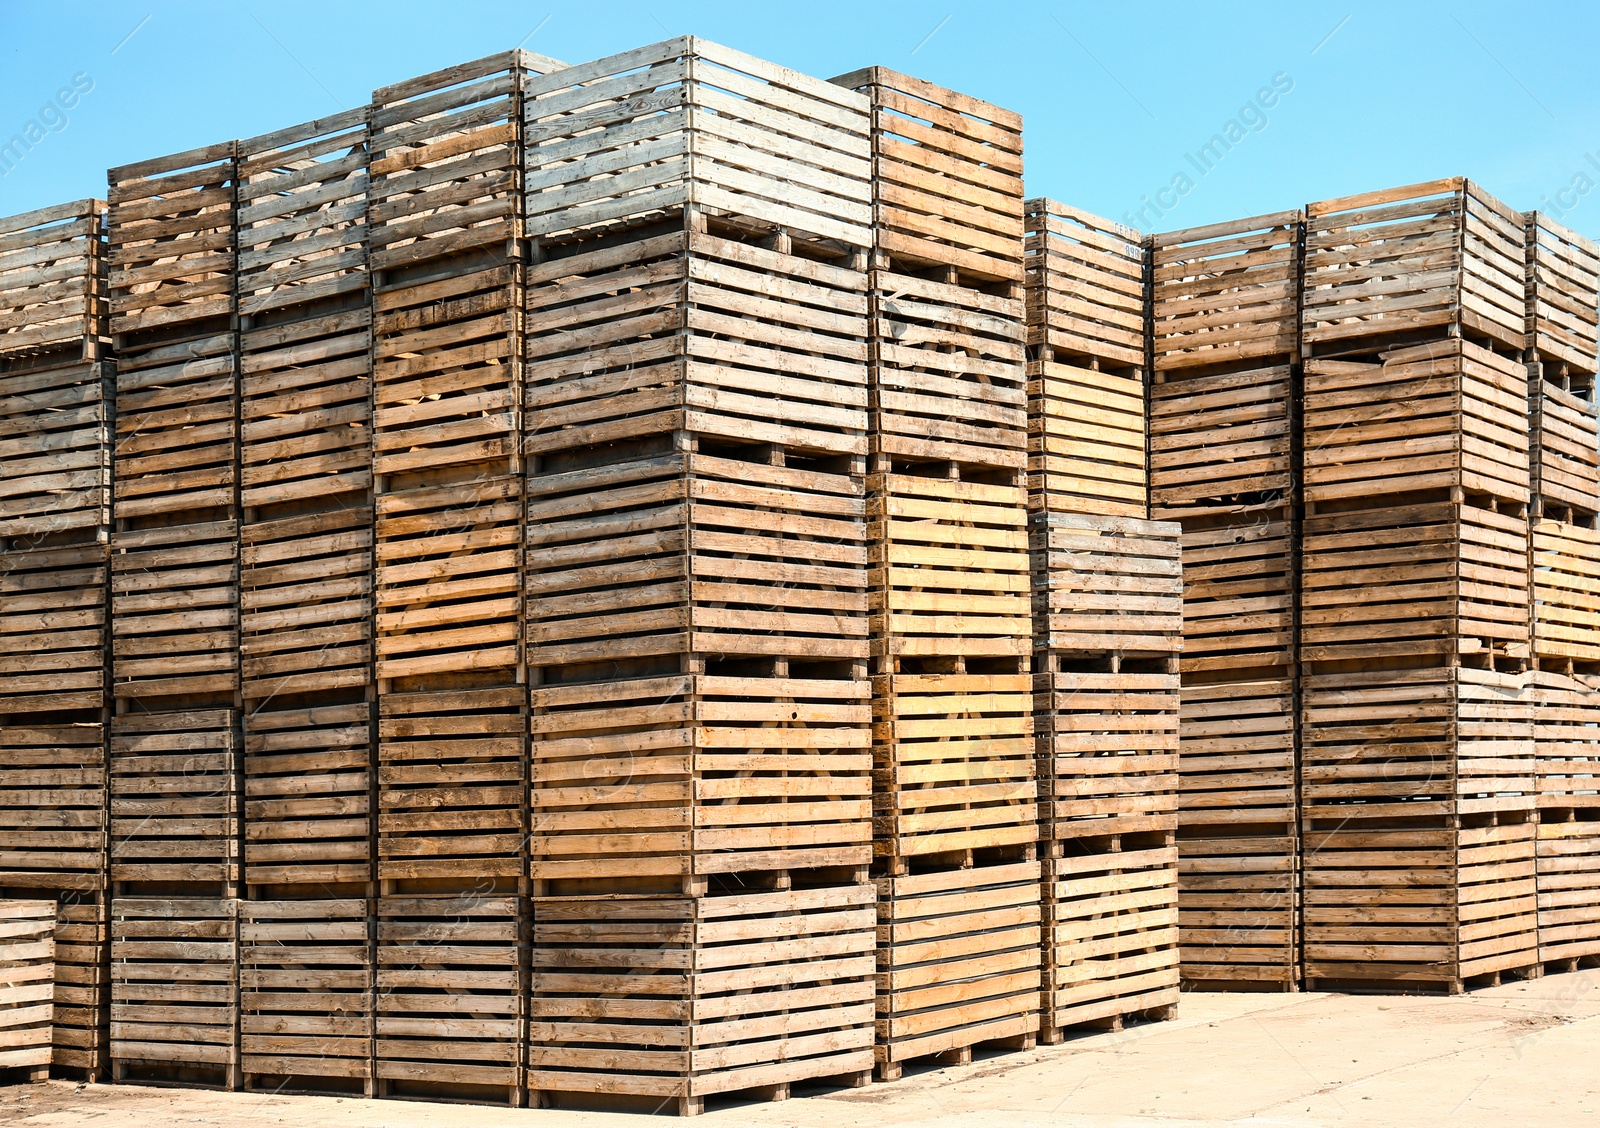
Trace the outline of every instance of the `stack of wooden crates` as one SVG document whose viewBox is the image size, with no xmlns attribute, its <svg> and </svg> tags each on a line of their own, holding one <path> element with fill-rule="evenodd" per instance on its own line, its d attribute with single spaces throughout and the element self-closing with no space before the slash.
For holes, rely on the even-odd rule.
<svg viewBox="0 0 1600 1128">
<path fill-rule="evenodd" d="M 1530 508 L 1532 628 L 1530 688 L 1534 748 L 1538 764 L 1536 854 L 1540 962 L 1570 970 L 1580 961 L 1600 956 L 1600 532 L 1596 532 L 1600 497 L 1600 452 L 1597 448 L 1595 387 L 1600 348 L 1597 307 L 1600 302 L 1600 247 L 1537 212 L 1525 218 L 1527 261 L 1527 316 L 1532 495 Z"/>
<path fill-rule="evenodd" d="M 1151 514 L 1183 525 L 1184 630 L 1179 853 L 1184 980 L 1197 986 L 1246 985 L 1287 991 L 1297 983 L 1299 894 L 1296 774 L 1298 504 L 1298 316 L 1302 215 L 1285 212 L 1151 237 L 1153 380 L 1150 401 Z"/>
<path fill-rule="evenodd" d="M 1469 181 L 1454 179 L 1324 202 L 1307 211 L 1302 337 L 1304 356 L 1304 556 L 1301 604 L 1305 977 L 1312 986 L 1381 981 L 1459 990 L 1468 979 L 1536 968 L 1534 745 L 1525 673 L 1529 664 L 1528 509 L 1530 498 L 1523 219 Z"/>
<path fill-rule="evenodd" d="M 1027 313 L 1029 353 L 1029 519 L 1034 587 L 1034 680 L 1044 873 L 1044 1037 L 1056 1042 L 1065 1028 L 1098 1023 L 1118 1028 L 1126 1016 L 1167 1013 L 1178 999 L 1176 828 L 1178 777 L 1178 654 L 1182 641 L 1179 527 L 1150 520 L 1146 471 L 1147 259 L 1139 233 L 1054 201 L 1037 199 L 1027 202 Z"/>
<path fill-rule="evenodd" d="M 531 253 L 526 290 L 526 606 L 531 689 L 533 964 L 528 1086 L 550 1102 L 603 1099 L 696 1112 L 710 1094 L 759 1089 L 780 1097 L 796 1082 L 841 1076 L 865 1083 L 874 1062 L 874 945 L 868 515 L 868 255 L 872 248 L 868 97 L 688 36 L 530 79 L 525 92 L 526 220 Z"/>
<path fill-rule="evenodd" d="M 85 200 L 0 221 L 0 605 L 0 896 L 55 901 L 54 1047 L 45 1060 L 78 1078 L 97 1079 L 105 1054 L 107 856 L 106 683 L 112 400 L 102 201 Z"/>
</svg>

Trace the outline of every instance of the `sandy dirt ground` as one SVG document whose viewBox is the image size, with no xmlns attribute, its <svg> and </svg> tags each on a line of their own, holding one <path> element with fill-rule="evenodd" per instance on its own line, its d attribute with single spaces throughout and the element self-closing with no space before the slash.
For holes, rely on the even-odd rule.
<svg viewBox="0 0 1600 1128">
<path fill-rule="evenodd" d="M 1076 1038 L 1062 1045 L 913 1073 L 898 1082 L 769 1103 L 716 1107 L 700 1120 L 704 1124 L 845 1128 L 939 1123 L 964 1128 L 1018 1128 L 1385 1125 L 1507 1128 L 1532 1122 L 1600 1125 L 1600 969 L 1509 984 L 1459 997 L 1206 994 L 1186 995 L 1176 1020 Z M 0 1123 L 37 1128 L 173 1128 L 180 1126 L 380 1128 L 631 1128 L 664 1123 L 661 1118 L 625 1114 L 509 1109 L 305 1096 L 225 1093 L 51 1083 L 0 1088 Z"/>
</svg>

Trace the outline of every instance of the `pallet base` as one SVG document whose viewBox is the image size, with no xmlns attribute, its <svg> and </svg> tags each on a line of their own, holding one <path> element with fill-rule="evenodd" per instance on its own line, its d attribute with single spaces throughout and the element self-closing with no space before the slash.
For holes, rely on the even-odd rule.
<svg viewBox="0 0 1600 1128">
<path fill-rule="evenodd" d="M 891 1060 L 883 1056 L 894 1052 L 894 1046 L 879 1046 L 876 1051 L 880 1056 L 874 1070 L 874 1078 L 880 1082 L 893 1082 L 901 1079 L 907 1070 L 915 1072 L 920 1070 L 970 1064 L 981 1052 L 1021 1052 L 1034 1049 L 1040 1040 L 1037 1032 L 1030 1030 L 1024 1033 L 1007 1036 L 989 1038 L 948 1050 Z"/>
</svg>

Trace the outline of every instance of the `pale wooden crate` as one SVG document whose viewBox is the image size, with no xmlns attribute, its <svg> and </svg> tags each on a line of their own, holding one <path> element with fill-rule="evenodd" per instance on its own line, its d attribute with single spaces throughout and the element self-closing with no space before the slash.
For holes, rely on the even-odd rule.
<svg viewBox="0 0 1600 1128">
<path fill-rule="evenodd" d="M 873 1066 L 875 889 L 868 883 L 847 882 L 769 890 L 738 888 L 697 896 L 576 896 L 535 901 L 528 1088 L 558 1106 L 632 1098 L 648 1111 L 674 1101 L 680 1114 L 699 1112 L 707 1096 L 759 1089 L 782 1096 L 794 1082 L 847 1077 L 859 1083 Z"/>
<path fill-rule="evenodd" d="M 1028 362 L 1029 417 L 1029 511 L 1075 513 L 1144 519 L 1149 517 L 1147 434 L 1148 426 L 1142 373 L 1122 373 L 1051 361 Z"/>
<path fill-rule="evenodd" d="M 1538 807 L 1555 812 L 1600 810 L 1600 688 L 1591 674 L 1574 676 L 1547 670 L 1534 670 L 1527 675 L 1529 697 L 1534 707 L 1532 719 L 1535 754 L 1539 774 Z"/>
<path fill-rule="evenodd" d="M 453 883 L 450 888 L 521 876 L 526 867 L 528 833 L 527 692 L 524 686 L 504 684 L 497 670 L 484 682 L 380 694 L 377 731 L 377 876 L 384 881 L 431 879 Z M 356 865 L 352 826 L 351 867 Z"/>
<path fill-rule="evenodd" d="M 867 95 L 870 100 L 875 248 L 898 268 L 950 270 L 973 282 L 1021 282 L 1023 245 L 1022 118 L 1017 114 L 981 100 L 884 67 L 870 67 L 834 78 L 832 82 Z"/>
<path fill-rule="evenodd" d="M 1039 804 L 1034 754 L 1031 679 L 1027 673 L 900 672 L 873 677 L 875 856 L 894 873 L 927 854 L 964 856 L 998 847 L 1031 847 L 1038 837 Z"/>
<path fill-rule="evenodd" d="M 1179 773 L 1179 676 L 1170 658 L 1141 663 L 1058 661 L 1056 670 L 1034 674 L 1034 700 L 1040 795 L 1040 837 L 1050 857 L 1070 847 L 1055 845 L 1075 839 L 1174 831 L 1177 822 Z"/>
<path fill-rule="evenodd" d="M 1179 894 L 1178 853 L 1168 832 L 1077 842 L 1061 856 L 1044 862 L 1044 1006 L 1041 1023 L 1048 1041 L 1060 1041 L 1065 1031 L 1088 1023 L 1118 1027 L 1124 1019 L 1142 1016 L 1169 1016 L 1179 997 Z"/>
<path fill-rule="evenodd" d="M 379 1096 L 469 1096 L 512 1104 L 523 1085 L 524 1045 L 527 1037 L 528 943 L 527 904 L 523 898 L 489 893 L 379 898 L 376 905 L 375 1068 Z"/>
<path fill-rule="evenodd" d="M 1384 507 L 1309 515 L 1304 520 L 1301 607 L 1300 658 L 1313 663 L 1393 657 L 1474 655 L 1483 660 L 1518 661 L 1527 657 L 1529 642 L 1529 543 L 1526 518 L 1514 508 L 1510 513 L 1449 500 L 1400 500 Z"/>
<path fill-rule="evenodd" d="M 1308 503 L 1341 502 L 1409 491 L 1454 489 L 1525 505 L 1529 499 L 1530 472 L 1529 453 L 1528 373 L 1524 365 L 1467 341 L 1452 339 L 1387 351 L 1379 361 L 1312 360 L 1306 364 L 1304 402 L 1304 497 Z"/>
<path fill-rule="evenodd" d="M 1265 504 L 1269 499 L 1289 499 L 1293 489 L 1291 403 L 1292 371 L 1285 366 L 1185 376 L 1183 369 L 1159 379 L 1150 389 L 1150 480 L 1152 517 L 1170 520 L 1196 514 L 1211 505 Z"/>
<path fill-rule="evenodd" d="M 1026 286 L 1028 341 L 1037 358 L 1088 370 L 1110 369 L 1142 379 L 1146 361 L 1145 321 L 1148 305 L 1144 237 L 1138 231 L 1057 201 L 1040 198 L 1026 201 Z"/>
<path fill-rule="evenodd" d="M 531 876 L 561 893 L 603 879 L 633 879 L 648 889 L 675 888 L 683 877 L 754 871 L 867 866 L 873 854 L 870 684 L 865 678 L 778 676 L 674 674 L 537 686 L 532 692 L 533 822 Z"/>
<path fill-rule="evenodd" d="M 1536 838 L 1539 958 L 1542 962 L 1571 961 L 1600 956 L 1600 826 L 1591 807 L 1581 812 L 1548 812 L 1538 826 Z"/>
<path fill-rule="evenodd" d="M 1183 640 L 1179 525 L 1130 518 L 1058 513 L 1034 516 L 1030 533 L 1034 580 L 1034 650 L 1089 655 L 1112 651 L 1131 657 L 1169 656 L 1180 651 Z"/>
<path fill-rule="evenodd" d="M 1031 1046 L 1040 1026 L 1041 916 L 1041 863 L 1029 859 L 877 878 L 877 952 L 878 974 L 876 1054 L 880 1079 L 893 1079 L 906 1062 L 997 1043 L 1014 1048 Z"/>
<path fill-rule="evenodd" d="M 249 886 L 312 885 L 328 888 L 371 881 L 373 860 L 370 792 L 374 776 L 370 701 L 330 702 L 325 698 L 311 705 L 272 701 L 253 704 L 243 712 L 243 774 L 244 880 Z"/>
<path fill-rule="evenodd" d="M 578 238 L 664 219 L 685 209 L 702 210 L 763 233 L 777 231 L 843 248 L 870 248 L 872 216 L 869 98 L 860 94 L 688 35 L 524 80 L 527 234 L 544 242 Z"/>
<path fill-rule="evenodd" d="M 1298 828 L 1294 822 L 1194 828 L 1178 836 L 1179 914 L 1182 977 L 1184 982 L 1202 990 L 1249 984 L 1271 990 L 1293 990 L 1299 979 L 1299 944 L 1302 896 Z"/>
<path fill-rule="evenodd" d="M 69 710 L 100 710 L 105 702 L 106 665 L 108 549 L 103 540 L 85 543 L 15 549 L 7 554 L 5 574 L 0 575 L 0 671 L 6 678 L 0 685 L 0 716 Z"/>
<path fill-rule="evenodd" d="M 197 883 L 214 891 L 224 891 L 239 881 L 239 814 L 236 793 L 238 712 L 231 709 L 195 709 L 161 713 L 124 713 L 111 719 L 111 820 L 110 879 L 115 882 L 156 882 Z"/>
<path fill-rule="evenodd" d="M 165 1080 L 234 1087 L 238 1078 L 238 901 L 231 898 L 115 898 L 111 913 L 111 1007 L 110 1054 L 115 1080 Z"/>
<path fill-rule="evenodd" d="M 0 999 L 0 1069 L 28 1071 L 31 1079 L 45 1080 L 52 1060 L 54 1001 L 56 903 L 49 900 L 0 900 L 0 983 L 5 987 Z"/>
<path fill-rule="evenodd" d="M 1366 669 L 1349 672 L 1308 674 L 1303 680 L 1301 775 L 1301 807 L 1304 817 L 1331 820 L 1344 816 L 1354 819 L 1512 815 L 1534 809 L 1537 786 L 1535 704 L 1523 676 L 1461 666 L 1436 665 L 1404 669 Z"/>
<path fill-rule="evenodd" d="M 0 218 L 0 368 L 20 364 L 34 368 L 93 362 L 105 356 L 107 326 L 105 247 L 102 226 L 107 204 L 99 200 L 87 199 Z"/>
<path fill-rule="evenodd" d="M 1544 510 L 1553 514 L 1569 507 L 1591 518 L 1600 505 L 1600 423 L 1597 419 L 1593 382 L 1567 380 L 1565 388 L 1541 376 L 1541 366 L 1530 366 L 1530 412 L 1533 420 L 1530 441 L 1531 492 Z"/>
<path fill-rule="evenodd" d="M 54 999 L 54 1041 L 52 1065 L 94 1083 L 105 1074 L 109 1041 L 109 949 L 108 896 L 103 893 L 63 897 L 57 905 L 54 935 L 56 956 Z"/>
<path fill-rule="evenodd" d="M 41 368 L 29 362 L 10 362 L 0 357 L 0 513 L 0 534 L 21 548 L 76 543 L 104 543 L 108 540 L 111 514 L 112 366 L 106 362 L 74 363 Z"/>
<path fill-rule="evenodd" d="M 201 520 L 120 529 L 113 534 L 111 556 L 112 691 L 118 698 L 227 701 L 239 690 L 239 524 L 232 506 L 193 514 Z M 223 511 L 230 515 L 209 520 L 203 518 Z"/>
<path fill-rule="evenodd" d="M 1590 384 L 1600 362 L 1600 247 L 1539 211 L 1523 213 L 1527 251 L 1527 317 L 1528 347 L 1554 370 L 1591 377 Z"/>
<path fill-rule="evenodd" d="M 906 661 L 947 657 L 1024 659 L 1032 650 L 1027 511 L 1025 490 L 1012 474 L 993 482 L 974 467 L 920 465 L 868 475 L 869 594 L 873 651 L 880 673 L 916 672 Z"/>
<path fill-rule="evenodd" d="M 1268 366 L 1293 359 L 1299 348 L 1297 313 L 1300 301 L 1302 244 L 1305 237 L 1305 217 L 1300 211 L 1287 211 L 1150 236 L 1152 329 L 1151 348 L 1157 374 L 1198 367 L 1216 371 Z"/>
<path fill-rule="evenodd" d="M 373 1076 L 374 1014 L 372 907 L 369 900 L 359 898 L 241 902 L 239 908 L 239 966 L 241 1067 L 247 1086 L 274 1091 L 322 1088 L 338 1091 L 337 1079 L 369 1079 Z"/>
<path fill-rule="evenodd" d="M 1309 986 L 1357 982 L 1460 991 L 1467 981 L 1506 972 L 1525 972 L 1538 964 L 1535 823 L 1525 814 L 1457 826 L 1419 814 L 1408 820 L 1367 821 L 1347 818 L 1325 829 L 1310 824 L 1305 833 L 1305 873 L 1304 974 Z"/>
<path fill-rule="evenodd" d="M 1526 346 L 1526 240 L 1523 217 L 1464 178 L 1457 177 L 1314 203 L 1307 207 L 1302 337 L 1310 356 L 1373 352 L 1395 340 L 1432 339 L 1451 329 L 1518 357 Z"/>
<path fill-rule="evenodd" d="M 105 726 L 102 720 L 44 721 L 27 717 L 19 723 L 0 724 L 0 826 L 4 832 L 4 847 L 0 851 L 0 886 L 34 888 L 92 896 L 105 887 L 107 867 L 107 796 Z"/>
<path fill-rule="evenodd" d="M 871 271 L 872 453 L 882 462 L 953 462 L 977 467 L 1020 470 L 1026 466 L 1028 400 L 1022 301 L 1015 297 L 884 270 Z"/>
</svg>

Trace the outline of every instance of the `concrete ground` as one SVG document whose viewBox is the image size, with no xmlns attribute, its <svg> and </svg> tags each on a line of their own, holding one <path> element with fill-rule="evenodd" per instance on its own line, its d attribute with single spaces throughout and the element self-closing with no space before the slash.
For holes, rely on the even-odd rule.
<svg viewBox="0 0 1600 1128">
<path fill-rule="evenodd" d="M 1087 1036 L 1057 1046 L 908 1075 L 899 1082 L 768 1104 L 746 1104 L 710 1111 L 701 1121 L 707 1125 L 760 1125 L 827 1128 L 938 1123 L 964 1128 L 1032 1128 L 1382 1125 L 1504 1128 L 1530 1123 L 1600 1124 L 1600 968 L 1507 985 L 1459 997 L 1209 994 L 1186 995 L 1176 1020 Z M 0 1088 L 0 1123 L 36 1128 L 174 1128 L 178 1126 L 386 1128 L 661 1128 L 662 1118 L 609 1113 L 500 1109 L 390 1101 L 51 1084 Z"/>
</svg>

